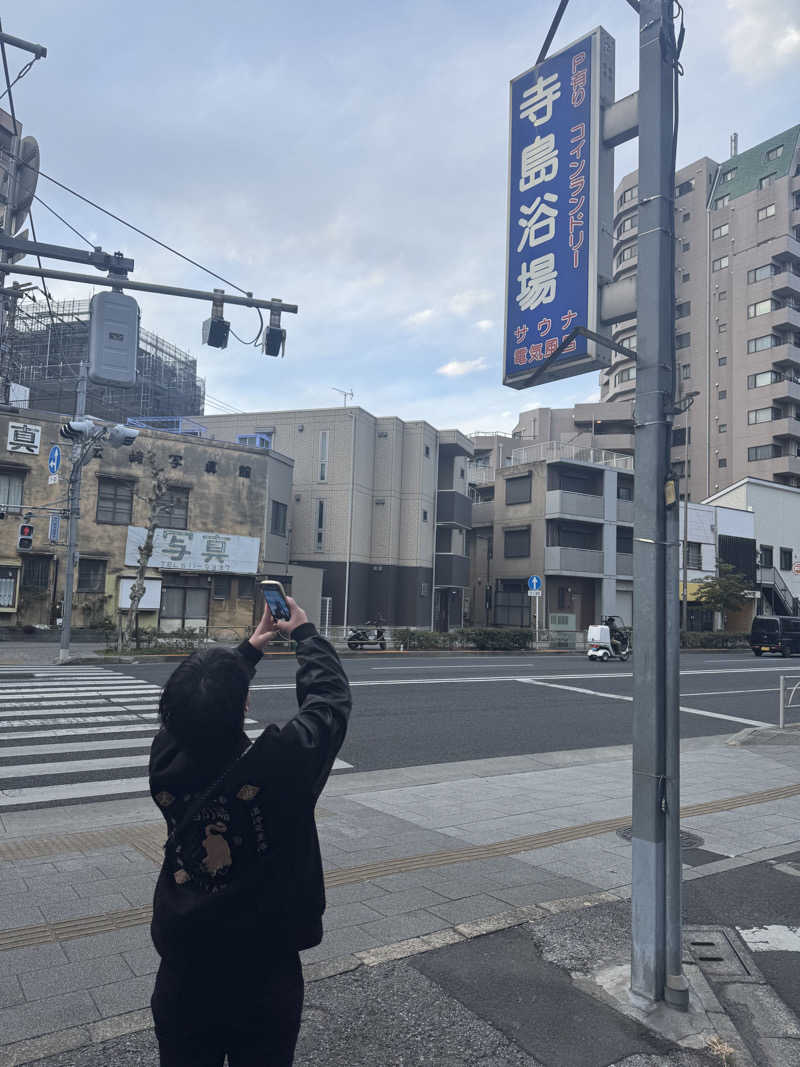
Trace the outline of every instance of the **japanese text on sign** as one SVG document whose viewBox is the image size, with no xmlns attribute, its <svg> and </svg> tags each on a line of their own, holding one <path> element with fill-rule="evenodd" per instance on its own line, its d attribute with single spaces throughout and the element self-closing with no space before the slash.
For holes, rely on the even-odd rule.
<svg viewBox="0 0 800 1067">
<path fill-rule="evenodd" d="M 32 455 L 38 455 L 40 451 L 41 426 L 15 422 L 9 422 L 8 427 L 7 451 Z"/>
<path fill-rule="evenodd" d="M 154 568 L 186 571 L 227 572 L 237 574 L 255 574 L 258 566 L 259 539 L 245 536 L 158 528 L 155 532 L 152 555 L 148 564 Z M 138 548 L 144 542 L 146 531 L 141 527 L 128 527 L 125 560 L 128 566 L 138 565 Z"/>
</svg>

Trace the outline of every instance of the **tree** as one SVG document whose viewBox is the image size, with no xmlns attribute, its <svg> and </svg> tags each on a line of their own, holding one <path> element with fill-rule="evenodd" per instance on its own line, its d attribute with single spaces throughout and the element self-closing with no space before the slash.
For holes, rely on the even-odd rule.
<svg viewBox="0 0 800 1067">
<path fill-rule="evenodd" d="M 748 587 L 748 580 L 731 565 L 726 563 L 721 563 L 719 567 L 719 575 L 703 579 L 699 584 L 697 596 L 697 601 L 716 612 L 725 613 L 739 611 L 747 602 L 747 598 L 744 594 Z"/>
<path fill-rule="evenodd" d="M 159 465 L 158 459 L 153 451 L 148 451 L 146 459 L 150 475 L 149 490 L 145 499 L 148 505 L 148 518 L 145 539 L 138 549 L 138 558 L 137 573 L 130 591 L 130 601 L 124 633 L 120 633 L 121 641 L 124 645 L 130 647 L 136 627 L 139 605 L 145 592 L 145 576 L 153 550 L 155 532 L 164 513 L 168 506 L 163 503 L 163 498 L 167 488 L 167 478 L 166 469 Z"/>
</svg>

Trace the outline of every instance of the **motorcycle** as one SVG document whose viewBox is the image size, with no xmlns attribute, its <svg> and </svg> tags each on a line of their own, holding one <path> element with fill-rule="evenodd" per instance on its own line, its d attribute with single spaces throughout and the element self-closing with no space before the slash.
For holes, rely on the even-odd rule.
<svg viewBox="0 0 800 1067">
<path fill-rule="evenodd" d="M 606 662 L 612 658 L 618 658 L 624 662 L 630 657 L 632 650 L 630 635 L 619 617 L 610 616 L 604 619 L 600 625 L 593 625 L 588 628 L 587 637 L 587 657 L 594 661 Z"/>
<path fill-rule="evenodd" d="M 352 650 L 357 650 L 362 649 L 366 646 L 377 645 L 381 651 L 386 649 L 385 632 L 384 627 L 376 623 L 371 633 L 368 628 L 374 624 L 368 622 L 366 628 L 352 628 L 348 636 L 347 641 L 348 648 Z"/>
</svg>

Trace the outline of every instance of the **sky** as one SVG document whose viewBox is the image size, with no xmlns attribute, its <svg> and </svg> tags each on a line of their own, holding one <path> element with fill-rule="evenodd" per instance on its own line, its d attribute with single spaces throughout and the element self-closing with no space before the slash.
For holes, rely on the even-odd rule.
<svg viewBox="0 0 800 1067">
<path fill-rule="evenodd" d="M 196 356 L 210 399 L 207 411 L 330 407 L 343 403 L 337 387 L 374 414 L 426 420 L 438 427 L 510 432 L 524 408 L 569 405 L 598 397 L 596 373 L 519 392 L 502 386 L 509 80 L 534 64 L 557 1 L 399 0 L 391 5 L 357 0 L 294 3 L 137 0 L 135 5 L 79 0 L 5 0 L 2 16 L 4 32 L 48 46 L 48 53 L 13 90 L 17 117 L 41 145 L 41 169 L 257 296 L 299 304 L 299 315 L 283 317 L 288 333 L 286 359 L 272 359 L 232 338 L 224 352 L 201 345 L 201 324 L 211 311 L 206 303 L 139 294 L 143 325 Z M 800 121 L 797 105 L 800 11 L 796 0 L 687 0 L 678 167 L 706 155 L 723 162 L 734 129 L 742 150 Z M 135 279 L 207 290 L 222 284 L 40 178 L 37 194 L 92 242 L 135 259 Z M 636 89 L 638 20 L 625 0 L 572 0 L 550 51 L 556 51 L 600 24 L 616 39 L 616 93 L 619 98 Z M 82 246 L 82 242 L 39 204 L 33 206 L 38 240 Z M 259 324 L 254 310 L 230 307 L 225 314 L 240 337 L 251 340 Z M 616 180 L 637 165 L 635 140 L 615 153 Z M 58 298 L 88 298 L 89 287 L 53 281 L 51 291 Z M 12 77 L 28 57 L 10 50 Z"/>
</svg>

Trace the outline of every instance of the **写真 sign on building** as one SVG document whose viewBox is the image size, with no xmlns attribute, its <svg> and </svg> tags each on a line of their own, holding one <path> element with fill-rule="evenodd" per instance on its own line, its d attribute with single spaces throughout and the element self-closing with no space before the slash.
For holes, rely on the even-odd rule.
<svg viewBox="0 0 800 1067">
<path fill-rule="evenodd" d="M 599 28 L 511 81 L 510 94 L 509 179 L 504 360 L 504 384 L 516 388 L 585 373 L 602 365 L 596 358 L 594 343 L 582 336 L 568 337 L 577 326 L 597 332 L 599 284 L 611 277 L 613 205 L 613 151 L 602 146 L 601 106 L 614 102 L 614 41 L 606 31 Z"/>
<path fill-rule="evenodd" d="M 253 537 L 206 532 L 157 528 L 155 532 L 152 554 L 148 565 L 153 568 L 168 570 L 211 572 L 225 572 L 235 574 L 255 574 L 258 569 L 259 539 Z M 142 527 L 129 526 L 126 543 L 125 562 L 127 566 L 138 566 L 138 548 L 145 542 L 146 530 Z"/>
</svg>

